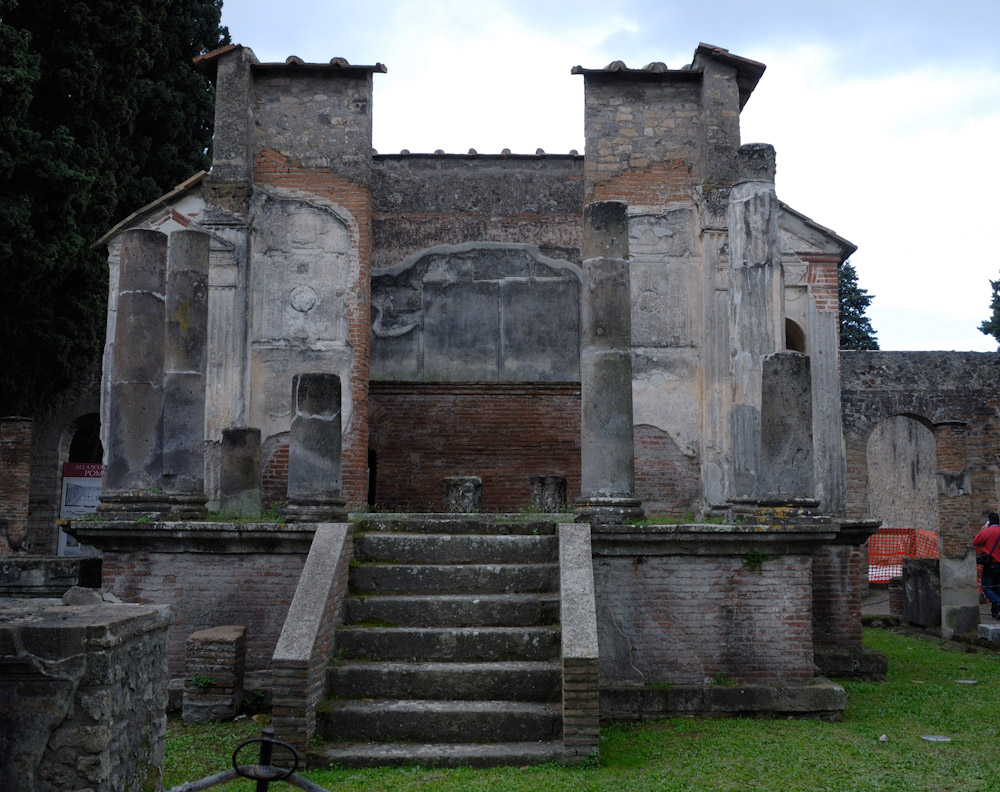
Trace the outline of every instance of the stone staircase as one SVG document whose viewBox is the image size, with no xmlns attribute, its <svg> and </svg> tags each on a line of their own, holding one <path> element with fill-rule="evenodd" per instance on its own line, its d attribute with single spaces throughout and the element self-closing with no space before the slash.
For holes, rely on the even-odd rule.
<svg viewBox="0 0 1000 792">
<path fill-rule="evenodd" d="M 336 631 L 337 658 L 328 671 L 329 697 L 317 711 L 317 734 L 326 742 L 310 754 L 310 766 L 334 764 L 349 766 L 416 763 L 445 766 L 522 765 L 560 759 L 563 748 L 558 542 L 554 522 L 505 523 L 471 519 L 438 517 L 418 519 L 371 519 L 358 526 L 343 625 Z"/>
</svg>

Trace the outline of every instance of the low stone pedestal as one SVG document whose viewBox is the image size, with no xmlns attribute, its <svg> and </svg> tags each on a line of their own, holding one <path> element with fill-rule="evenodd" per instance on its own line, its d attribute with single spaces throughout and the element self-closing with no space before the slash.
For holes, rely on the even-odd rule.
<svg viewBox="0 0 1000 792">
<path fill-rule="evenodd" d="M 191 634 L 186 640 L 186 669 L 182 713 L 184 724 L 231 720 L 238 713 L 243 697 L 243 679 L 245 666 L 246 630 L 244 626 L 226 625 L 199 631 Z"/>
<path fill-rule="evenodd" d="M 475 476 L 458 476 L 441 478 L 441 485 L 443 497 L 443 511 L 450 513 L 477 513 L 481 510 L 482 496 L 482 478 Z"/>
<path fill-rule="evenodd" d="M 158 606 L 98 602 L 91 605 L 63 605 L 59 600 L 39 599 L 0 603 L 0 790 L 88 790 L 103 792 L 131 789 L 160 789 L 165 744 L 167 679 L 165 660 L 169 609 Z"/>
<path fill-rule="evenodd" d="M 220 509 L 226 513 L 230 513 L 243 517 L 259 517 L 261 513 L 262 498 L 260 486 L 261 478 L 261 432 L 258 428 L 233 427 L 222 430 L 222 438 L 220 474 Z"/>
<path fill-rule="evenodd" d="M 565 477 L 553 475 L 531 475 L 530 480 L 530 504 L 533 510 L 545 513 L 560 513 L 565 510 L 567 497 L 567 481 Z"/>
<path fill-rule="evenodd" d="M 903 617 L 903 588 L 902 577 L 895 577 L 888 580 L 889 610 L 890 615 L 902 619 Z"/>
<path fill-rule="evenodd" d="M 991 643 L 996 643 L 1000 644 L 1000 623 L 994 624 L 980 624 L 978 627 L 978 637 Z"/>
<path fill-rule="evenodd" d="M 903 559 L 902 570 L 902 601 L 903 617 L 908 623 L 924 627 L 933 627 L 941 624 L 941 586 L 938 559 L 908 559 Z"/>
</svg>

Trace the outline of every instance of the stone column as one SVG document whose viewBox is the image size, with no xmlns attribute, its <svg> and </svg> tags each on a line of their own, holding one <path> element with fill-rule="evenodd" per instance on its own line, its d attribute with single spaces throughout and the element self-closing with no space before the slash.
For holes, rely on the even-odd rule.
<svg viewBox="0 0 1000 792">
<path fill-rule="evenodd" d="M 289 443 L 288 484 L 288 503 L 283 514 L 291 521 L 312 522 L 334 522 L 346 520 L 347 513 L 342 492 L 342 453 L 341 380 L 336 374 L 310 373 L 294 375 L 292 389 L 292 418 Z"/>
<path fill-rule="evenodd" d="M 968 466 L 967 438 L 968 426 L 962 422 L 936 424 L 934 428 L 936 447 L 938 496 L 941 604 L 941 628 L 943 637 L 949 637 L 956 632 L 971 632 L 977 629 L 979 622 L 979 597 L 977 587 L 975 553 L 970 541 L 979 527 L 968 524 L 973 513 L 971 507 L 971 472 Z"/>
<path fill-rule="evenodd" d="M 206 372 L 207 368 L 208 280 L 210 236 L 199 231 L 176 231 L 169 236 L 166 283 L 166 319 L 163 392 L 163 488 L 176 516 L 190 519 L 204 514 L 206 498 L 204 493 Z"/>
<path fill-rule="evenodd" d="M 167 235 L 151 230 L 126 230 L 121 235 L 121 257 L 112 378 L 110 393 L 108 442 L 100 511 L 139 513 L 160 512 L 162 505 L 162 437 L 165 304 L 165 281 L 167 257 Z"/>
<path fill-rule="evenodd" d="M 775 153 L 772 146 L 765 144 L 749 144 L 740 147 L 738 160 L 739 177 L 730 194 L 728 214 L 732 276 L 733 349 L 732 366 L 733 407 L 730 416 L 730 429 L 732 440 L 734 494 L 738 499 L 760 496 L 761 410 L 762 357 L 781 351 L 783 320 L 783 275 L 781 263 L 778 224 L 780 209 L 774 187 Z"/>
<path fill-rule="evenodd" d="M 258 517 L 261 513 L 261 475 L 262 471 L 261 432 L 258 428 L 234 427 L 222 430 L 220 485 L 220 509 L 225 512 L 232 512 L 243 517 Z"/>
<path fill-rule="evenodd" d="M 584 209 L 583 244 L 584 288 L 582 298 L 581 382 L 581 498 L 576 505 L 577 520 L 595 523 L 615 523 L 643 517 L 641 501 L 634 496 L 634 458 L 631 341 L 631 299 L 628 254 L 628 207 L 620 201 L 590 202 Z"/>
</svg>

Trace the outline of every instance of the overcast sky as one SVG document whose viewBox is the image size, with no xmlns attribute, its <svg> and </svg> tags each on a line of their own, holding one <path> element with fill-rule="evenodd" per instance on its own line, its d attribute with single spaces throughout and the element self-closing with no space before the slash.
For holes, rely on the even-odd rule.
<svg viewBox="0 0 1000 792">
<path fill-rule="evenodd" d="M 235 42 L 250 47 L 261 61 L 283 61 L 291 54 L 318 63 L 339 55 L 353 64 L 385 63 L 389 73 L 374 75 L 374 147 L 381 152 L 429 151 L 497 153 L 506 147 L 517 153 L 583 151 L 583 78 L 569 75 L 573 65 L 597 69 L 616 59 L 636 68 L 657 60 L 675 69 L 689 63 L 699 41 L 766 64 L 768 68 L 742 114 L 742 142 L 769 142 L 777 148 L 777 193 L 782 200 L 859 246 L 853 258 L 862 286 L 876 297 L 868 312 L 883 350 L 996 350 L 996 343 L 977 329 L 989 313 L 990 279 L 1000 278 L 997 237 L 1000 176 L 1000 1 L 844 0 L 837 2 L 650 0 L 499 0 L 491 3 L 454 0 L 279 0 L 225 0 L 222 17 Z"/>
</svg>

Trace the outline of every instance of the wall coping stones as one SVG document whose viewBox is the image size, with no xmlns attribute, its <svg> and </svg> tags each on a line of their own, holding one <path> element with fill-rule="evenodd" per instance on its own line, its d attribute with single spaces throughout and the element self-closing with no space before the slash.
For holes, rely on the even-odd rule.
<svg viewBox="0 0 1000 792">
<path fill-rule="evenodd" d="M 62 556 L 50 557 L 17 555 L 0 560 L 0 597 L 10 596 L 33 597 L 59 597 L 70 588 L 79 585 L 91 588 L 100 588 L 102 559 L 92 556 L 82 556 L 72 557 Z"/>
<path fill-rule="evenodd" d="M 74 520 L 66 531 L 81 542 L 98 548 L 103 551 L 126 552 L 141 551 L 169 553 L 304 553 L 309 551 L 316 525 L 307 523 L 158 522 Z"/>
<path fill-rule="evenodd" d="M 68 646 L 81 652 L 88 648 L 108 648 L 117 646 L 141 634 L 158 629 L 164 629 L 171 623 L 169 606 L 155 605 L 108 603 L 82 606 L 64 605 L 60 599 L 32 599 L 28 600 L 13 600 L 0 603 L 0 655 L 10 656 L 12 648 L 17 656 L 29 653 L 41 658 L 59 659 L 68 656 Z"/>
<path fill-rule="evenodd" d="M 815 521 L 802 524 L 740 525 L 706 524 L 702 523 L 682 524 L 595 525 L 591 536 L 594 556 L 661 555 L 679 555 L 726 556 L 741 555 L 754 549 L 771 554 L 810 554 L 817 549 L 834 541 L 838 534 L 839 526 L 817 517 Z"/>
<path fill-rule="evenodd" d="M 562 658 L 598 658 L 598 647 L 595 592 L 591 552 L 590 525 L 581 523 L 562 523 L 557 526 L 559 542 L 562 649 Z"/>
<path fill-rule="evenodd" d="M 668 688 L 601 688 L 600 705 L 602 722 L 633 722 L 675 716 L 694 716 L 751 714 L 755 717 L 805 717 L 832 720 L 839 719 L 847 705 L 846 693 L 841 686 L 823 677 L 816 677 L 813 683 L 802 685 L 742 685 L 731 687 L 712 685 L 675 685 Z"/>
</svg>

